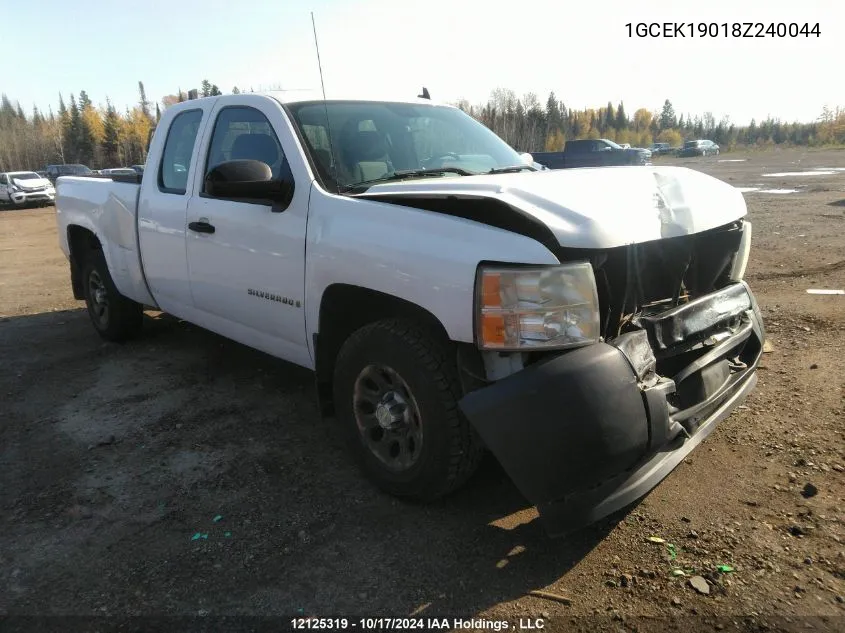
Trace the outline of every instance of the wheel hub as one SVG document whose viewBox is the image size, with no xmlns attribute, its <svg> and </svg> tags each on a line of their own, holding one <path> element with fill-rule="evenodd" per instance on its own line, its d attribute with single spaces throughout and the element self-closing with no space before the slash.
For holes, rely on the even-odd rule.
<svg viewBox="0 0 845 633">
<path fill-rule="evenodd" d="M 364 443 L 374 456 L 393 472 L 402 472 L 414 466 L 420 456 L 423 443 L 423 431 L 418 405 L 406 382 L 396 371 L 386 365 L 370 364 L 360 371 L 353 388 L 353 407 L 356 423 Z"/>
<path fill-rule="evenodd" d="M 392 430 L 398 427 L 404 421 L 407 404 L 400 394 L 394 391 L 390 391 L 383 396 L 382 400 L 376 407 L 375 415 L 380 427 L 386 430 Z"/>
</svg>

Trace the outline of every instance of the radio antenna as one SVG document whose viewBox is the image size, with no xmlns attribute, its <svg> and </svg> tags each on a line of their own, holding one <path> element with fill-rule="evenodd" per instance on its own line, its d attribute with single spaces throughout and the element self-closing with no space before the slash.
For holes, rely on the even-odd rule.
<svg viewBox="0 0 845 633">
<path fill-rule="evenodd" d="M 330 166 L 333 172 L 332 176 L 335 182 L 338 194 L 340 194 L 340 186 L 337 177 L 337 170 L 335 156 L 333 149 L 333 144 L 328 111 L 325 88 L 321 63 L 315 20 L 313 10 L 311 13 L 312 26 L 318 63 L 318 67 L 320 76 L 326 122 L 326 127 L 328 138 L 331 164 Z"/>
</svg>

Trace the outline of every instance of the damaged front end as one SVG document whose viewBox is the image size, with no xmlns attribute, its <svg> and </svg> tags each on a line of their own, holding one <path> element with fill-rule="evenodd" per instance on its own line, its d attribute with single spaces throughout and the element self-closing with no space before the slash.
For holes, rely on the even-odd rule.
<svg viewBox="0 0 845 633">
<path fill-rule="evenodd" d="M 753 389 L 765 335 L 762 318 L 753 294 L 742 279 L 748 256 L 750 223 L 741 221 L 700 233 L 598 251 L 559 249 L 559 261 L 589 261 L 597 284 L 601 340 L 566 350 L 523 352 L 484 352 L 487 380 L 470 388 L 459 405 L 525 497 L 536 506 L 550 534 L 562 535 L 627 506 L 650 491 L 696 447 Z M 496 376 L 490 367 L 505 360 L 511 369 Z"/>
</svg>

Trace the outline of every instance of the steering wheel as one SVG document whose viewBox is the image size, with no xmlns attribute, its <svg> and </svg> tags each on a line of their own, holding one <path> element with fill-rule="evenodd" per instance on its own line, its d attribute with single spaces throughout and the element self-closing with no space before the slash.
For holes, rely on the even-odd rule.
<svg viewBox="0 0 845 633">
<path fill-rule="evenodd" d="M 444 152 L 444 153 L 435 155 L 428 158 L 423 161 L 424 165 L 428 166 L 432 166 L 436 165 L 438 166 L 442 165 L 443 161 L 447 159 L 455 160 L 456 161 L 460 161 L 460 155 L 454 152 Z"/>
</svg>

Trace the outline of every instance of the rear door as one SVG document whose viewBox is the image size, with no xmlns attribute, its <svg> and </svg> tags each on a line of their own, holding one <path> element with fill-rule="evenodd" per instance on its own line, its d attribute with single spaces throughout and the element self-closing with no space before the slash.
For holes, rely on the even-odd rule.
<svg viewBox="0 0 845 633">
<path fill-rule="evenodd" d="M 191 292 L 201 325 L 246 344 L 305 366 L 312 364 L 305 337 L 304 296 L 305 236 L 310 178 L 299 169 L 294 179 L 289 160 L 299 149 L 281 106 L 273 100 L 253 95 L 242 95 L 217 104 L 212 112 L 195 179 L 195 192 L 188 202 L 187 251 Z M 291 182 L 294 188 L 292 200 L 287 206 L 260 200 L 238 200 L 213 197 L 205 191 L 204 175 L 218 163 L 237 159 L 259 160 L 269 165 L 275 178 Z"/>
<path fill-rule="evenodd" d="M 574 168 L 581 167 L 594 164 L 592 145 L 593 142 L 588 140 L 578 140 L 568 143 L 565 149 L 565 156 L 566 166 Z"/>
<path fill-rule="evenodd" d="M 151 155 L 159 157 L 158 164 L 151 166 L 150 174 L 142 181 L 138 207 L 138 235 L 143 271 L 154 298 L 162 310 L 192 321 L 193 302 L 190 292 L 186 251 L 186 217 L 188 201 L 193 192 L 192 176 L 196 170 L 198 143 L 213 102 L 196 102 L 187 107 L 179 106 L 166 112 L 159 125 L 165 133 L 156 136 L 150 148 Z"/>
</svg>

